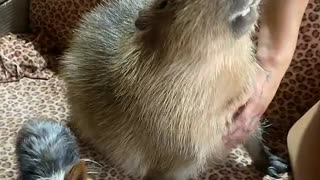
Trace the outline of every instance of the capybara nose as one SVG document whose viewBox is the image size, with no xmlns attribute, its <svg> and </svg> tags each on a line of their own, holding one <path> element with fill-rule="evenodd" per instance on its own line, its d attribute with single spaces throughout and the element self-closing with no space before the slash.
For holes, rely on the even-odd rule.
<svg viewBox="0 0 320 180">
<path fill-rule="evenodd" d="M 258 18 L 258 13 L 257 11 L 260 0 L 232 0 L 233 2 L 231 6 L 230 16 L 229 20 L 230 20 L 232 30 L 236 37 L 240 38 L 242 36 L 249 32 L 252 28 L 256 22 Z"/>
</svg>

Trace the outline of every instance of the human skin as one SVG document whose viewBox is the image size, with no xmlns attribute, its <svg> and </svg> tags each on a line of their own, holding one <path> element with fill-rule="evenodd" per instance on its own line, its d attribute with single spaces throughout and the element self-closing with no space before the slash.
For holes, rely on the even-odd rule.
<svg viewBox="0 0 320 180">
<path fill-rule="evenodd" d="M 297 42 L 300 26 L 304 12 L 308 3 L 308 0 L 270 0 L 265 2 L 262 8 L 260 29 L 258 36 L 257 59 L 261 66 L 265 69 L 266 73 L 262 73 L 257 76 L 255 89 L 251 97 L 244 106 L 240 108 L 235 117 L 233 127 L 225 134 L 224 138 L 225 144 L 239 144 L 242 139 L 256 129 L 256 128 L 262 116 L 268 107 L 275 95 L 282 79 L 284 76 L 290 64 L 294 54 Z"/>
</svg>

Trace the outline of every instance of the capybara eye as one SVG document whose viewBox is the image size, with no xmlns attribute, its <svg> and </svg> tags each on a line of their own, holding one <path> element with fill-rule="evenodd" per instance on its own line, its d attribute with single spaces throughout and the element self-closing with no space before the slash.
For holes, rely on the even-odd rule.
<svg viewBox="0 0 320 180">
<path fill-rule="evenodd" d="M 165 0 L 161 2 L 158 7 L 160 8 L 158 9 L 163 9 L 167 7 L 168 3 L 168 0 Z"/>
</svg>

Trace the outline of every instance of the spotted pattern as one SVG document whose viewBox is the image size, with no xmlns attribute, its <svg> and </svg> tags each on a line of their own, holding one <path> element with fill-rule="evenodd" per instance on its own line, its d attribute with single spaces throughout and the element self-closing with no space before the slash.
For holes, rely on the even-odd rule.
<svg viewBox="0 0 320 180">
<path fill-rule="evenodd" d="M 33 32 L 34 33 L 39 35 L 39 43 L 43 46 L 45 46 L 47 51 L 61 52 L 67 45 L 67 41 L 71 38 L 72 34 L 72 30 L 77 26 L 81 15 L 87 12 L 99 4 L 103 0 L 58 0 L 60 1 L 52 0 L 31 0 L 30 11 L 30 25 Z"/>
<path fill-rule="evenodd" d="M 53 73 L 47 70 L 47 60 L 45 56 L 41 56 L 37 50 L 37 43 L 33 41 L 37 38 L 35 36 L 25 35 L 18 35 L 10 34 L 6 36 L 1 38 L 0 39 L 0 82 L 9 82 L 18 80 L 24 77 L 40 79 L 48 79 L 52 77 Z"/>
<path fill-rule="evenodd" d="M 300 117 L 315 103 L 320 99 L 320 5 L 319 0 L 310 0 L 309 4 L 302 23 L 296 52 L 292 63 L 282 82 L 274 100 L 267 111 L 266 116 L 274 126 L 267 129 L 270 135 L 267 139 L 269 144 L 283 156 L 287 156 L 286 141 L 286 135 L 288 130 L 296 120 Z M 69 111 L 65 96 L 65 87 L 63 81 L 55 75 L 51 75 L 52 71 L 45 69 L 46 78 L 41 77 L 41 70 L 32 75 L 23 72 L 17 73 L 22 76 L 5 76 L 7 83 L 0 83 L 0 179 L 16 179 L 17 175 L 14 148 L 16 134 L 22 123 L 29 118 L 43 116 L 52 118 L 65 123 L 69 118 Z M 37 67 L 50 66 L 50 62 L 59 60 L 51 53 L 57 53 L 67 46 L 67 41 L 72 34 L 71 30 L 76 26 L 79 16 L 84 12 L 95 6 L 100 0 L 87 1 L 83 0 L 31 0 L 31 14 L 30 18 L 31 26 L 36 37 L 32 35 L 22 36 L 11 35 L 4 37 L 7 41 L 0 43 L 4 48 L 0 49 L 12 53 L 19 45 L 22 52 L 30 52 L 41 55 L 32 56 L 28 53 L 24 54 L 30 59 L 42 65 Z M 237 148 L 229 155 L 226 162 L 216 165 L 209 165 L 207 170 L 199 174 L 197 179 L 210 180 L 243 180 L 272 179 L 261 174 L 251 166 L 251 159 L 243 149 Z M 92 179 L 121 180 L 135 180 L 140 178 L 129 176 L 121 169 L 113 165 L 91 149 L 89 145 L 79 140 L 82 158 L 98 161 L 102 166 L 88 162 L 90 173 Z M 36 48 L 32 45 L 22 46 L 28 42 L 37 43 L 40 48 Z M 21 65 L 23 59 L 16 58 L 16 62 Z M 284 175 L 282 179 L 288 179 L 288 175 Z M 50 60 L 40 61 L 39 59 L 46 58 Z"/>
</svg>

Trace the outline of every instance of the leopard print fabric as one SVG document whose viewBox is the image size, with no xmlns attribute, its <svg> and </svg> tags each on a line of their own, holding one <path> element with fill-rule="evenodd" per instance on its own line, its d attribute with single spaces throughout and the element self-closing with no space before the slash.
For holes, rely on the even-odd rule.
<svg viewBox="0 0 320 180">
<path fill-rule="evenodd" d="M 52 0 L 31 0 L 30 9 L 30 24 L 32 31 L 36 34 L 40 34 L 39 43 L 47 48 L 47 51 L 61 52 L 67 45 L 67 41 L 71 39 L 72 34 L 72 30 L 76 27 L 80 19 L 81 15 L 89 11 L 100 3 L 103 0 L 58 0 L 60 1 Z"/>
<path fill-rule="evenodd" d="M 284 78 L 274 100 L 267 111 L 266 117 L 269 118 L 273 126 L 267 130 L 270 135 L 269 144 L 282 155 L 287 156 L 286 141 L 287 131 L 297 119 L 303 115 L 310 107 L 320 99 L 320 23 L 319 19 L 320 5 L 320 0 L 311 0 L 302 22 L 297 48 L 293 61 Z M 20 78 L 18 82 L 0 83 L 0 160 L 0 179 L 16 179 L 17 175 L 14 148 L 16 134 L 22 123 L 27 119 L 34 117 L 44 116 L 55 119 L 61 122 L 67 122 L 69 118 L 69 111 L 65 96 L 65 87 L 63 82 L 56 76 L 52 76 L 49 80 L 42 80 L 26 78 Z M 23 50 L 35 53 L 51 51 L 54 52 L 58 49 L 62 49 L 67 46 L 67 41 L 72 34 L 71 30 L 76 26 L 80 14 L 95 6 L 99 0 L 90 1 L 78 0 L 63 0 L 59 1 L 51 0 L 31 0 L 31 15 L 30 17 L 31 25 L 39 38 L 37 39 L 41 46 L 42 51 L 31 46 L 22 46 Z M 197 179 L 210 180 L 227 180 L 232 179 L 245 180 L 272 179 L 269 177 L 264 177 L 251 166 L 251 161 L 246 152 L 240 148 L 231 152 L 226 162 L 215 166 L 210 164 L 207 171 L 200 173 Z M 82 158 L 90 159 L 96 161 L 103 166 L 100 166 L 93 163 L 88 163 L 90 172 L 97 172 L 97 174 L 90 174 L 93 179 L 124 180 L 140 179 L 126 175 L 124 171 L 112 165 L 99 154 L 95 153 L 90 147 L 79 140 L 81 147 L 81 152 Z M 37 57 L 26 54 L 32 61 Z M 288 175 L 284 175 L 282 179 L 288 179 Z M 5 42 L 7 50 L 10 43 Z M 56 61 L 56 57 L 51 60 Z"/>
<path fill-rule="evenodd" d="M 48 79 L 52 77 L 53 73 L 47 69 L 47 60 L 42 56 L 39 53 L 36 49 L 36 43 L 32 41 L 36 38 L 34 36 L 18 35 L 10 34 L 6 36 L 1 38 L 0 39 L 0 83 L 16 81 L 24 77 L 39 79 Z"/>
</svg>

